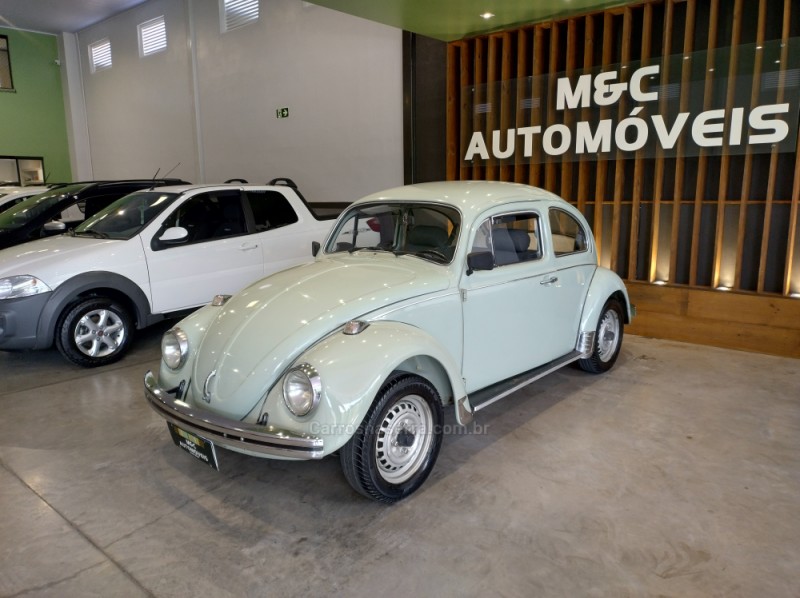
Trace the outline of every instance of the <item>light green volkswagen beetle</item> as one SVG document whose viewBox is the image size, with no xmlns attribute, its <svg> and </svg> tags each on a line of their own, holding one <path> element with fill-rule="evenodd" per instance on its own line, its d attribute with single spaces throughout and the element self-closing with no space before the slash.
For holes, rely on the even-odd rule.
<svg viewBox="0 0 800 598">
<path fill-rule="evenodd" d="M 163 335 L 160 373 L 145 375 L 145 395 L 152 408 L 167 421 L 174 443 L 217 469 L 216 446 L 260 457 L 283 459 L 318 459 L 338 452 L 347 481 L 364 496 L 392 503 L 415 492 L 430 474 L 442 444 L 445 408 L 453 408 L 458 425 L 468 425 L 478 410 L 572 361 L 593 374 L 608 370 L 619 356 L 624 324 L 630 322 L 634 311 L 621 278 L 597 264 L 596 248 L 587 223 L 576 209 L 550 192 L 528 186 L 493 182 L 451 182 L 421 184 L 391 189 L 356 201 L 340 216 L 323 247 L 314 246 L 315 261 L 266 277 L 230 298 L 222 295 Z"/>
</svg>

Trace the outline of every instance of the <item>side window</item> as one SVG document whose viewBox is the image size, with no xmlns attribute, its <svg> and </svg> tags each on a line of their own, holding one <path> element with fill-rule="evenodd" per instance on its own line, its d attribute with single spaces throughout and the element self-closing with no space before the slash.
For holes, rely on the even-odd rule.
<svg viewBox="0 0 800 598">
<path fill-rule="evenodd" d="M 496 266 L 501 266 L 540 259 L 541 253 L 539 241 L 540 235 L 539 216 L 534 213 L 520 213 L 498 216 L 484 222 L 480 227 L 473 243 L 472 252 L 491 250 L 493 254 Z"/>
<path fill-rule="evenodd" d="M 25 198 L 19 198 L 14 200 L 13 200 L 1 205 L 0 206 L 0 213 L 7 210 L 11 208 L 22 201 Z"/>
<path fill-rule="evenodd" d="M 280 227 L 297 222 L 298 218 L 293 208 L 284 195 L 277 191 L 247 191 L 246 195 L 253 215 L 256 230 L 260 232 Z"/>
<path fill-rule="evenodd" d="M 81 201 L 78 205 L 81 209 L 83 213 L 83 219 L 85 219 L 93 216 L 113 203 L 113 202 L 127 194 L 127 192 L 121 191 L 116 191 L 108 194 L 87 197 L 85 201 Z"/>
<path fill-rule="evenodd" d="M 14 88 L 12 78 L 8 38 L 6 35 L 0 35 L 0 89 L 7 90 L 13 90 Z"/>
<path fill-rule="evenodd" d="M 188 232 L 188 238 L 187 243 L 198 243 L 241 234 L 246 232 L 245 220 L 242 208 L 240 195 L 238 191 L 205 192 L 194 196 L 177 208 L 164 222 L 164 228 L 177 226 L 185 228 Z"/>
<path fill-rule="evenodd" d="M 119 191 L 102 195 L 90 195 L 67 207 L 58 214 L 54 219 L 73 225 L 77 225 L 106 207 L 124 195 L 126 194 Z"/>
<path fill-rule="evenodd" d="M 580 224 L 573 216 L 562 210 L 558 209 L 550 209 L 549 214 L 549 220 L 552 236 L 555 256 L 561 256 L 579 252 L 586 251 L 588 246 L 586 234 L 583 228 Z"/>
<path fill-rule="evenodd" d="M 85 219 L 84 212 L 85 206 L 85 202 L 82 201 L 74 203 L 65 208 L 61 213 L 55 216 L 54 219 L 65 223 L 80 223 Z"/>
</svg>

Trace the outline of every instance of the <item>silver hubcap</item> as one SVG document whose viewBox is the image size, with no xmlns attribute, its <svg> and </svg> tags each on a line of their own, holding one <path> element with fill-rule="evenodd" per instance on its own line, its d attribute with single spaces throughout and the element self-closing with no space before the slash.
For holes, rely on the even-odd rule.
<svg viewBox="0 0 800 598">
<path fill-rule="evenodd" d="M 610 309 L 603 315 L 598 332 L 598 355 L 601 360 L 605 362 L 612 358 L 616 351 L 619 340 L 620 324 L 619 316 L 615 310 Z"/>
<path fill-rule="evenodd" d="M 380 425 L 376 442 L 376 459 L 378 468 L 383 479 L 392 484 L 398 484 L 406 481 L 416 473 L 424 462 L 433 440 L 433 416 L 430 408 L 423 398 L 417 395 L 410 395 L 403 398 L 393 405 Z"/>
<path fill-rule="evenodd" d="M 90 357 L 103 357 L 113 354 L 124 341 L 126 334 L 124 323 L 118 314 L 108 309 L 98 309 L 85 313 L 76 325 L 73 337 L 76 346 L 81 353 Z"/>
</svg>

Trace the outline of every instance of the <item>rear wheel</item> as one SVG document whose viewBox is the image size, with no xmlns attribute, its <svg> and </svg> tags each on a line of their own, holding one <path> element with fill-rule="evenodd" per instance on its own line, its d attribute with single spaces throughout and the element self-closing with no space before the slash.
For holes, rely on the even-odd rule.
<svg viewBox="0 0 800 598">
<path fill-rule="evenodd" d="M 355 434 L 340 451 L 340 460 L 346 478 L 353 488 L 363 495 L 382 502 L 393 503 L 409 495 L 419 488 L 432 471 L 441 446 L 443 409 L 437 392 L 433 386 L 422 378 L 411 375 L 402 375 L 391 379 L 384 385 Z"/>
<path fill-rule="evenodd" d="M 59 320 L 56 332 L 56 347 L 71 362 L 84 367 L 96 367 L 112 363 L 120 359 L 128 349 L 133 332 L 133 321 L 127 309 L 118 302 L 106 297 L 91 297 L 78 302 L 64 312 Z"/>
<path fill-rule="evenodd" d="M 609 299 L 605 304 L 597 325 L 593 351 L 589 358 L 579 360 L 580 367 L 585 371 L 592 373 L 602 373 L 609 370 L 614 364 L 617 359 L 622 344 L 624 323 L 622 307 L 617 299 Z"/>
</svg>

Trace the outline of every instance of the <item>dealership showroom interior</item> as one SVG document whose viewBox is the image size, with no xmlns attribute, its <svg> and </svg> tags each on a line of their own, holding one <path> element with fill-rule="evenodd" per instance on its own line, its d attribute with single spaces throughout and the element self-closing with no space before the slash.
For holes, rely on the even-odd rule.
<svg viewBox="0 0 800 598">
<path fill-rule="evenodd" d="M 0 0 L 0 597 L 480 596 L 534 597 L 800 597 L 800 0 Z"/>
</svg>

